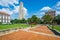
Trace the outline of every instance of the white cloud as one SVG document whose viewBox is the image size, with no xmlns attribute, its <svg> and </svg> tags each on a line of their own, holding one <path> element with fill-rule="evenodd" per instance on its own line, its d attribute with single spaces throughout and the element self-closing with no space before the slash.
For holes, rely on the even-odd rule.
<svg viewBox="0 0 60 40">
<path fill-rule="evenodd" d="M 38 12 L 36 13 L 32 14 L 34 15 L 41 16 L 45 14 L 44 12 Z"/>
<path fill-rule="evenodd" d="M 0 0 L 0 5 L 3 6 L 9 6 L 9 4 L 12 5 L 14 5 L 14 3 L 18 4 L 18 0 Z"/>
<path fill-rule="evenodd" d="M 36 14 L 38 17 L 42 18 L 45 14 L 46 11 L 51 10 L 53 9 L 49 7 L 44 7 L 40 9 Z"/>
<path fill-rule="evenodd" d="M 56 5 L 56 6 L 60 6 L 60 2 L 59 1 Z"/>
<path fill-rule="evenodd" d="M 9 14 L 13 14 L 15 11 L 17 14 L 18 10 L 18 6 L 15 6 L 14 3 L 17 4 L 18 4 L 18 0 L 0 0 L 0 4 L 1 6 L 5 6 L 9 8 L 4 8 L 0 9 L 0 11 L 3 11 Z M 9 5 L 9 4 L 15 7 L 14 10 L 11 11 Z"/>
<path fill-rule="evenodd" d="M 60 10 L 60 1 L 56 3 L 57 4 L 52 7 L 56 10 Z"/>
<path fill-rule="evenodd" d="M 52 9 L 49 7 L 44 7 L 40 10 L 42 11 L 46 10 L 47 11 Z"/>
<path fill-rule="evenodd" d="M 9 14 L 13 14 L 13 12 L 12 12 L 7 8 L 2 8 L 4 9 L 0 9 L 1 12 L 4 12 Z"/>
<path fill-rule="evenodd" d="M 10 10 L 9 8 L 4 8 L 0 9 L 1 12 L 5 12 L 11 15 L 11 14 L 16 13 L 18 13 L 19 6 L 16 6 L 14 10 Z"/>
<path fill-rule="evenodd" d="M 32 14 L 35 15 L 39 18 L 42 18 L 45 14 L 45 12 L 41 12 L 40 10 Z"/>
<path fill-rule="evenodd" d="M 56 15 L 60 15 L 60 11 L 56 11 Z"/>
<path fill-rule="evenodd" d="M 19 6 L 15 6 L 14 10 L 10 10 L 9 8 L 4 8 L 0 9 L 1 12 L 5 12 L 9 14 L 18 13 L 19 13 Z M 25 8 L 23 8 L 24 12 L 24 15 L 27 15 L 27 9 Z"/>
<path fill-rule="evenodd" d="M 42 18 L 45 14 L 45 12 L 40 12 L 38 15 L 39 18 Z"/>
<path fill-rule="evenodd" d="M 59 2 L 57 2 L 56 6 L 55 4 L 56 15 L 60 15 L 60 0 Z"/>
<path fill-rule="evenodd" d="M 23 11 L 24 9 L 24 16 L 28 16 L 27 11 L 27 10 L 24 6 Z"/>
<path fill-rule="evenodd" d="M 23 15 L 26 20 L 28 18 L 26 18 L 28 15 L 27 10 L 24 6 L 23 9 L 24 15 Z"/>
<path fill-rule="evenodd" d="M 20 12 L 19 11 L 19 6 L 15 6 L 13 11 L 16 13 Z"/>
</svg>

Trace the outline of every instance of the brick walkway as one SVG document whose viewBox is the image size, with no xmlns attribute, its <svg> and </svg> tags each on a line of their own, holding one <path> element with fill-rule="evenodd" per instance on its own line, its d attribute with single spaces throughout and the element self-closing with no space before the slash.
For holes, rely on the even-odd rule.
<svg viewBox="0 0 60 40">
<path fill-rule="evenodd" d="M 36 28 L 34 28 L 30 30 L 25 31 L 21 30 L 16 32 L 13 32 L 13 33 L 2 36 L 0 36 L 0 40 L 60 40 L 60 38 L 57 37 L 44 35 L 40 33 L 51 34 L 53 34 L 53 32 L 52 32 L 45 26 L 39 26 Z M 39 32 L 40 34 L 34 33 L 35 32 Z M 42 30 L 42 31 L 41 32 L 41 30 Z M 29 31 L 29 32 L 28 33 L 28 31 Z M 34 32 L 31 32 L 32 31 Z"/>
</svg>

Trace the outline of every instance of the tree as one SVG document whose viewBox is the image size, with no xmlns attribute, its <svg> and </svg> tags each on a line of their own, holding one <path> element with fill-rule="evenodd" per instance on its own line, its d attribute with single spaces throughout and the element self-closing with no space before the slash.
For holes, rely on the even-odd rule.
<svg viewBox="0 0 60 40">
<path fill-rule="evenodd" d="M 28 23 L 30 24 L 34 23 L 32 24 L 38 24 L 40 20 L 37 16 L 36 18 L 36 15 L 34 15 L 30 18 L 28 18 Z"/>
<path fill-rule="evenodd" d="M 24 19 L 20 20 L 20 23 L 26 23 L 28 22 Z"/>
<path fill-rule="evenodd" d="M 14 22 L 14 20 L 9 21 L 13 24 Z"/>
<path fill-rule="evenodd" d="M 55 17 L 55 21 L 58 23 L 56 24 L 60 24 L 60 15 L 58 15 Z"/>
<path fill-rule="evenodd" d="M 52 22 L 52 17 L 49 15 L 45 15 L 42 17 L 45 24 L 51 24 Z"/>
<path fill-rule="evenodd" d="M 54 18 L 49 15 L 44 15 L 43 18 L 45 23 L 47 24 L 51 24 L 52 26 L 52 30 L 54 27 L 54 25 L 56 21 L 55 16 Z"/>
<path fill-rule="evenodd" d="M 28 22 L 24 19 L 21 20 L 17 19 L 13 19 L 15 20 L 11 20 L 11 22 L 12 24 L 17 23 L 26 23 Z"/>
<path fill-rule="evenodd" d="M 28 18 L 27 22 L 30 24 L 31 22 L 31 18 Z"/>
</svg>

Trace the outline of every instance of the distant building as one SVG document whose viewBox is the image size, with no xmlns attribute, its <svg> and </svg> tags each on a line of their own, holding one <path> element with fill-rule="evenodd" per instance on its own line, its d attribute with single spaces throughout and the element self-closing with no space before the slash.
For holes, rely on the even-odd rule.
<svg viewBox="0 0 60 40">
<path fill-rule="evenodd" d="M 4 12 L 0 12 L 0 22 L 4 24 L 10 23 L 10 15 Z"/>
<path fill-rule="evenodd" d="M 44 13 L 47 15 L 47 14 L 50 15 L 53 19 L 55 17 L 55 13 L 57 12 L 50 10 L 49 11 Z"/>
<path fill-rule="evenodd" d="M 24 12 L 23 7 L 24 9 L 23 4 L 23 2 L 20 2 L 19 12 L 19 16 L 18 16 L 20 20 L 24 18 Z"/>
</svg>

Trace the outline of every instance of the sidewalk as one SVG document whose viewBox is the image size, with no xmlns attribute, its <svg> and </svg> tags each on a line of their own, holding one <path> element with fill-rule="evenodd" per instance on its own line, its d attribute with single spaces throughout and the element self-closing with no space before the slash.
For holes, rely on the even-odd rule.
<svg viewBox="0 0 60 40">
<path fill-rule="evenodd" d="M 38 32 L 40 32 L 48 34 L 55 34 L 50 30 L 49 30 L 47 26 L 41 25 L 43 26 L 39 26 L 36 28 L 30 29 L 30 30 Z"/>
</svg>

